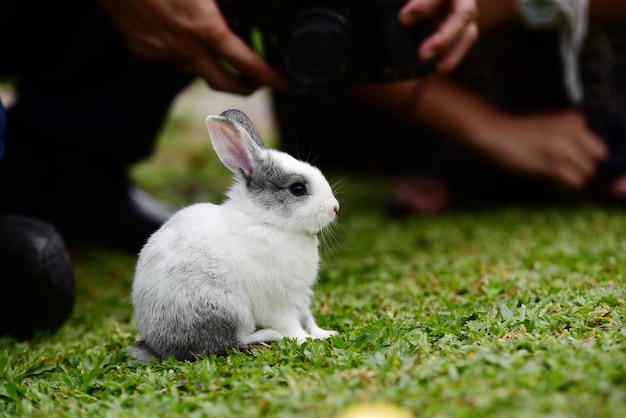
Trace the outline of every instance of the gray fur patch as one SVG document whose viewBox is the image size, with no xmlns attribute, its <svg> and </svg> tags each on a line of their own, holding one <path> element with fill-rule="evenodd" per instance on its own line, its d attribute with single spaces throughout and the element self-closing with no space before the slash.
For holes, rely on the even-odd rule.
<svg viewBox="0 0 626 418">
<path fill-rule="evenodd" d="M 253 199 L 262 207 L 270 209 L 279 209 L 282 214 L 287 215 L 291 215 L 297 206 L 307 199 L 308 193 L 302 196 L 295 196 L 290 192 L 289 187 L 295 183 L 303 183 L 308 189 L 309 185 L 308 179 L 300 174 L 287 172 L 283 169 L 271 159 L 266 159 L 262 161 L 257 161 L 257 168 L 247 179 L 246 186 L 248 191 Z"/>
<path fill-rule="evenodd" d="M 201 322 L 171 321 L 134 345 L 134 350 L 130 353 L 135 354 L 135 358 L 142 360 L 141 353 L 145 356 L 148 352 L 159 361 L 171 356 L 181 361 L 194 361 L 197 354 L 208 354 L 225 355 L 228 348 L 237 348 L 239 344 L 237 339 L 235 327 L 235 320 L 225 307 L 217 303 L 210 303 L 211 306 L 205 306 L 203 314 L 208 318 Z"/>
</svg>

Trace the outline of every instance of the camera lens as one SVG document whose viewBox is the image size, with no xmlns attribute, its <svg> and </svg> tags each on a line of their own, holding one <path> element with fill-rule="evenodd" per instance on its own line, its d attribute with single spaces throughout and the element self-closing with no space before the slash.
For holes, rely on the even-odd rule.
<svg viewBox="0 0 626 418">
<path fill-rule="evenodd" d="M 328 8 L 309 8 L 301 11 L 295 15 L 292 24 L 283 38 L 285 43 L 283 61 L 285 70 L 290 78 L 298 84 L 310 87 L 333 84 L 340 79 L 348 64 L 354 40 L 354 31 L 350 22 L 340 11 Z"/>
</svg>

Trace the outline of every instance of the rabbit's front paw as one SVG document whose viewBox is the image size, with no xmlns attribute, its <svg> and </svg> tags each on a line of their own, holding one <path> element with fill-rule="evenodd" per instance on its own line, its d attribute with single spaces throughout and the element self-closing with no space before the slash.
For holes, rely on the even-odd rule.
<svg viewBox="0 0 626 418">
<path fill-rule="evenodd" d="M 319 339 L 326 339 L 330 337 L 338 334 L 338 332 L 334 330 L 326 330 L 319 328 L 321 329 L 314 330 L 312 333 L 313 336 Z"/>
<path fill-rule="evenodd" d="M 299 336 L 295 338 L 297 342 L 298 345 L 300 345 L 310 339 L 316 339 L 316 337 L 311 335 L 306 334 L 308 335 L 304 336 Z"/>
</svg>

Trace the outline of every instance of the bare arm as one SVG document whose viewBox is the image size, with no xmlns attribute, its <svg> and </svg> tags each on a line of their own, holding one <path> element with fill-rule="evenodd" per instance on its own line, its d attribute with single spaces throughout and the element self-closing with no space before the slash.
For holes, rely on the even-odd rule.
<svg viewBox="0 0 626 418">
<path fill-rule="evenodd" d="M 442 135 L 479 151 L 495 163 L 519 172 L 551 179 L 573 189 L 581 189 L 595 173 L 597 163 L 607 156 L 606 146 L 587 126 L 583 114 L 572 109 L 521 115 L 515 115 L 500 111 L 472 92 L 445 80 L 431 80 L 415 103 L 411 93 L 420 81 L 412 80 L 391 85 L 379 85 L 371 84 L 357 88 L 357 93 L 394 113 L 403 112 L 408 119 L 417 125 L 426 127 Z"/>
</svg>

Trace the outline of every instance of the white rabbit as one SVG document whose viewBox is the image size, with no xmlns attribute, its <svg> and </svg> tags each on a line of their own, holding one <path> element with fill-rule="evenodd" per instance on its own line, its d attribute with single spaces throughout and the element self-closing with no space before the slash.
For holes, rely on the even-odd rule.
<svg viewBox="0 0 626 418">
<path fill-rule="evenodd" d="M 149 238 L 139 255 L 132 288 L 132 301 L 140 340 L 127 349 L 131 356 L 144 363 L 153 357 L 160 361 L 169 356 L 182 360 L 193 360 L 197 354 L 224 354 L 227 348 L 237 348 L 287 337 L 302 342 L 308 338 L 327 338 L 336 333 L 318 328 L 310 309 L 311 289 L 317 278 L 319 259 L 317 233 L 335 221 L 339 205 L 326 179 L 318 169 L 283 152 L 264 148 L 258 133 L 246 115 L 238 110 L 227 110 L 220 115 L 207 116 L 206 124 L 213 146 L 222 163 L 236 175 L 223 204 L 198 203 L 180 210 Z"/>
</svg>

